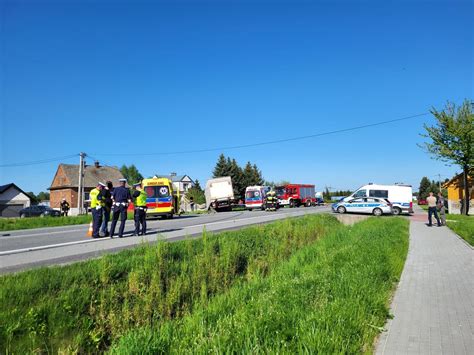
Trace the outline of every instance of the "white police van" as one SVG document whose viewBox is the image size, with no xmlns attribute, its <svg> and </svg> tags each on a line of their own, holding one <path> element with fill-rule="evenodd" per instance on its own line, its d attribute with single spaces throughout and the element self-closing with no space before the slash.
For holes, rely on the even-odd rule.
<svg viewBox="0 0 474 355">
<path fill-rule="evenodd" d="M 380 216 L 383 214 L 392 214 L 392 205 L 387 199 L 370 197 L 361 198 L 354 198 L 347 201 L 342 200 L 333 204 L 332 208 L 334 212 L 343 213 L 349 212 L 366 213 L 372 214 L 376 216 Z"/>
<path fill-rule="evenodd" d="M 412 186 L 403 184 L 387 185 L 368 184 L 361 187 L 354 192 L 349 196 L 344 198 L 343 201 L 347 202 L 359 198 L 377 198 L 386 199 L 392 204 L 392 213 L 395 215 L 399 215 L 403 213 L 413 213 L 412 196 L 413 198 Z"/>
</svg>

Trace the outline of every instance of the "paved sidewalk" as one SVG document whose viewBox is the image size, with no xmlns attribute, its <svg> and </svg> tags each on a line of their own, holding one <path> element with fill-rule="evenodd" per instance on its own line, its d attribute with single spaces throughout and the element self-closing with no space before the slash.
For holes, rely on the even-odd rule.
<svg viewBox="0 0 474 355">
<path fill-rule="evenodd" d="M 428 227 L 423 221 L 427 220 L 425 212 L 424 219 L 420 213 L 411 218 L 410 233 L 410 244 L 407 260 L 391 306 L 391 312 L 395 317 L 386 324 L 387 331 L 382 333 L 376 347 L 376 354 L 474 354 L 474 250 L 461 240 L 448 227 Z"/>
</svg>

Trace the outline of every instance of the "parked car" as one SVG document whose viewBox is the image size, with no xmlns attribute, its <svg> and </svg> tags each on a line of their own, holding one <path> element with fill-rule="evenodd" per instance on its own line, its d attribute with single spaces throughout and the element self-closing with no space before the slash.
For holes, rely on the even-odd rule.
<svg viewBox="0 0 474 355">
<path fill-rule="evenodd" d="M 27 207 L 20 210 L 20 216 L 21 218 L 30 217 L 36 217 L 38 216 L 43 217 L 47 216 L 58 217 L 60 216 L 60 211 L 52 209 L 52 208 L 45 206 L 39 205 L 35 205 L 33 206 Z"/>
<path fill-rule="evenodd" d="M 377 216 L 384 214 L 392 214 L 392 205 L 388 199 L 378 198 L 368 197 L 370 198 L 357 198 L 346 201 L 342 200 L 332 205 L 333 212 L 344 213 L 348 212 L 367 213 Z"/>
</svg>

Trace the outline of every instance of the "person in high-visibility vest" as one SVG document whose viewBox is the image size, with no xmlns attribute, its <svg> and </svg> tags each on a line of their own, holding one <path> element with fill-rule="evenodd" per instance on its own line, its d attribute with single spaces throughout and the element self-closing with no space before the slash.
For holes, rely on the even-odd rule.
<svg viewBox="0 0 474 355">
<path fill-rule="evenodd" d="M 147 194 L 143 188 L 141 183 L 137 183 L 132 186 L 136 189 L 133 194 L 134 199 L 135 215 L 134 214 L 135 227 L 134 236 L 139 235 L 146 235 L 146 214 L 147 206 L 146 202 L 147 198 Z M 141 232 L 140 229 L 140 224 L 141 226 Z"/>
<path fill-rule="evenodd" d="M 102 182 L 99 182 L 96 187 L 90 191 L 91 207 L 93 224 L 93 228 L 92 237 L 97 239 L 99 236 L 99 231 L 102 221 L 102 215 L 103 213 L 102 208 L 104 207 L 104 203 L 102 193 L 102 191 L 105 186 Z"/>
</svg>

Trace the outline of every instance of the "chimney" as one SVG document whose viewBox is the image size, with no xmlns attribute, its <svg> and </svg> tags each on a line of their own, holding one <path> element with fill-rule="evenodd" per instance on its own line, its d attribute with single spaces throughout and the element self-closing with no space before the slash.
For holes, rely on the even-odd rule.
<svg viewBox="0 0 474 355">
<path fill-rule="evenodd" d="M 100 168 L 100 166 L 99 161 L 95 161 L 94 164 L 96 168 Z"/>
</svg>

